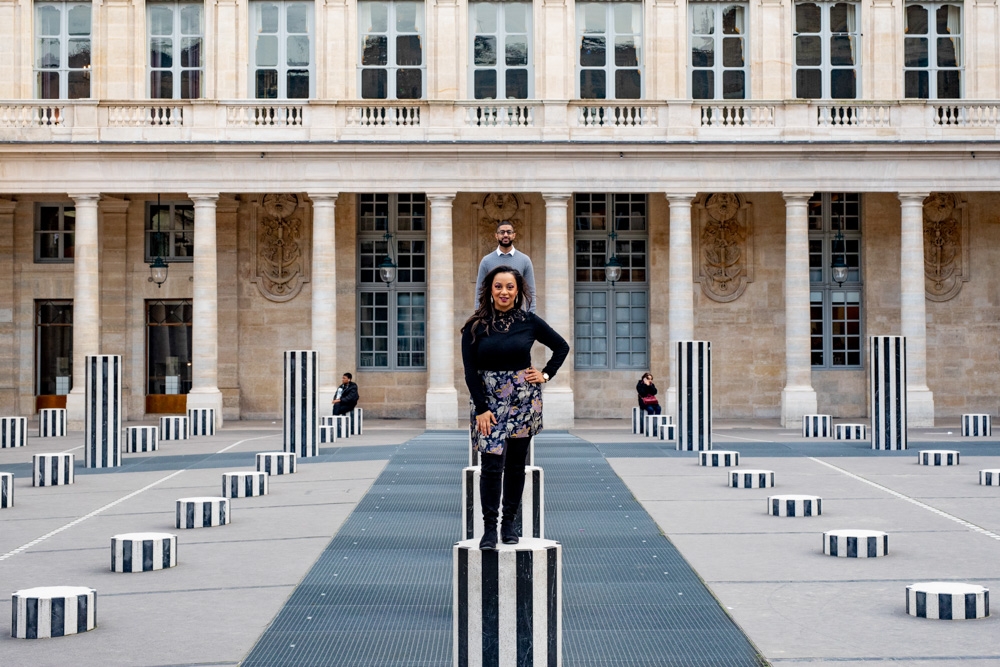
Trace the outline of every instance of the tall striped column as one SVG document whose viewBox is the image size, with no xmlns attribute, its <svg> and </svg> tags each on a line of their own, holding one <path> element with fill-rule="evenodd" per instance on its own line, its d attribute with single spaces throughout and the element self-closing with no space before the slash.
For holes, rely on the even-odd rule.
<svg viewBox="0 0 1000 667">
<path fill-rule="evenodd" d="M 318 406 L 319 354 L 313 350 L 289 350 L 284 352 L 283 451 L 295 453 L 299 457 L 318 456 L 318 438 L 317 431 L 319 420 Z"/>
<path fill-rule="evenodd" d="M 906 397 L 906 338 L 901 336 L 870 336 L 870 365 L 871 434 L 872 450 L 902 450 L 907 448 Z"/>
<path fill-rule="evenodd" d="M 122 436 L 122 357 L 118 355 L 92 355 L 85 358 L 85 399 L 84 434 L 85 466 L 89 468 L 117 467 L 121 464 Z"/>
<path fill-rule="evenodd" d="M 703 451 L 712 449 L 711 436 L 712 419 L 711 414 L 711 345 L 709 341 L 689 341 L 678 341 L 676 350 L 677 368 L 677 449 L 684 451 Z"/>
</svg>

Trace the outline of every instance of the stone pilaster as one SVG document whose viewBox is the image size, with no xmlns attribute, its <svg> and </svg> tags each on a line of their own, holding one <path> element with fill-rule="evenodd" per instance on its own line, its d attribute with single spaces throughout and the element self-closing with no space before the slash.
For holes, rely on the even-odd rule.
<svg viewBox="0 0 1000 667">
<path fill-rule="evenodd" d="M 459 93 L 460 66 L 465 60 L 462 56 L 466 51 L 459 46 L 468 43 L 459 29 L 459 3 L 455 0 L 438 0 L 425 4 L 427 14 L 427 42 L 430 46 L 430 61 L 426 71 L 428 78 L 427 92 L 429 100 L 449 100 L 462 99 L 466 96 Z M 463 3 L 462 8 L 468 11 L 467 4 Z"/>
<path fill-rule="evenodd" d="M 651 39 L 646 40 L 644 45 L 647 50 L 646 90 L 646 98 L 651 99 L 661 99 L 674 100 L 687 98 L 685 68 L 677 67 L 673 63 L 687 62 L 688 36 L 687 3 L 676 0 L 656 0 L 646 5 L 651 16 L 645 23 L 652 27 L 653 34 Z"/>
<path fill-rule="evenodd" d="M 546 208 L 544 290 L 540 296 L 538 309 L 548 323 L 572 344 L 573 328 L 570 287 L 572 283 L 571 268 L 569 257 L 570 244 L 568 207 L 572 194 L 543 194 Z M 543 387 L 544 414 L 546 427 L 556 429 L 567 429 L 574 427 L 573 357 L 572 352 L 552 382 Z"/>
<path fill-rule="evenodd" d="M 923 203 L 928 193 L 898 193 L 901 206 L 901 229 L 900 306 L 901 334 L 906 338 L 907 408 L 907 424 L 913 427 L 934 427 L 934 403 L 933 394 L 927 385 L 927 367 L 925 281 L 923 218 Z"/>
<path fill-rule="evenodd" d="M 542 0 L 540 4 L 540 29 L 536 29 L 536 34 L 542 36 L 541 42 L 534 42 L 535 56 L 535 68 L 537 73 L 535 98 L 542 100 L 565 100 L 573 98 L 575 67 L 568 67 L 566 63 L 574 63 L 575 34 L 571 32 L 570 26 L 575 26 L 574 5 L 561 0 Z"/>
<path fill-rule="evenodd" d="M 0 414 L 20 414 L 17 408 L 18 363 L 17 359 L 14 320 L 15 298 L 15 273 L 14 214 L 17 202 L 7 199 L 0 198 Z"/>
<path fill-rule="evenodd" d="M 240 419 L 240 397 L 239 366 L 240 362 L 239 335 L 239 306 L 240 276 L 238 262 L 238 235 L 239 221 L 238 212 L 240 203 L 234 196 L 221 196 L 216 204 L 218 275 L 218 331 L 220 344 L 218 362 L 218 385 L 223 397 L 223 419 Z"/>
<path fill-rule="evenodd" d="M 864 99 L 887 100 L 899 99 L 903 96 L 901 66 L 897 56 L 902 53 L 899 47 L 901 41 L 903 16 L 898 3 L 893 0 L 873 0 L 867 21 L 868 25 L 862 26 L 863 39 L 871 39 L 873 43 L 869 47 L 863 47 L 865 53 L 874 56 L 862 61 L 861 81 L 871 81 L 872 90 L 859 90 L 859 96 Z"/>
<path fill-rule="evenodd" d="M 783 193 L 786 205 L 785 304 L 785 331 L 786 371 L 785 384 L 781 396 L 781 424 L 787 428 L 799 428 L 803 415 L 817 413 L 817 396 L 811 382 L 811 359 L 809 282 L 808 220 L 808 202 L 813 193 Z"/>
<path fill-rule="evenodd" d="M 454 305 L 453 219 L 454 194 L 435 194 L 426 196 L 431 206 L 428 295 L 428 386 L 426 398 L 426 428 L 431 429 L 455 429 L 458 421 L 458 396 L 454 381 L 455 371 L 455 339 L 456 333 Z"/>
<path fill-rule="evenodd" d="M 335 235 L 335 208 L 338 196 L 334 193 L 310 193 L 313 213 L 313 225 L 311 281 L 312 297 L 311 348 L 319 353 L 319 371 L 318 408 L 321 414 L 329 414 L 338 384 L 336 344 L 337 310 L 336 250 Z"/>
<path fill-rule="evenodd" d="M 82 429 L 84 422 L 85 398 L 84 391 L 85 357 L 100 354 L 100 281 L 98 223 L 98 206 L 99 194 L 69 194 L 75 203 L 76 221 L 74 245 L 73 355 L 72 388 L 67 398 L 67 413 L 68 427 L 72 430 Z"/>
<path fill-rule="evenodd" d="M 666 397 L 666 414 L 675 415 L 677 406 L 676 350 L 678 341 L 694 340 L 694 281 L 692 251 L 692 229 L 691 206 L 695 193 L 668 193 L 666 197 L 670 205 L 669 222 L 668 307 L 669 345 L 669 367 L 667 371 L 669 382 Z"/>
<path fill-rule="evenodd" d="M 749 22 L 750 38 L 747 43 L 752 50 L 748 51 L 747 57 L 751 58 L 751 67 L 755 70 L 750 82 L 752 93 L 746 96 L 751 99 L 780 100 L 794 98 L 794 90 L 792 85 L 793 71 L 792 65 L 794 46 L 792 33 L 794 28 L 794 4 L 778 0 L 761 0 L 755 18 Z M 759 63 L 753 60 L 759 52 Z M 752 47 L 755 41 L 759 45 L 759 49 Z M 688 62 L 686 53 L 683 62 Z"/>
<path fill-rule="evenodd" d="M 192 388 L 187 398 L 187 408 L 215 408 L 216 428 L 222 426 L 222 395 L 218 385 L 218 301 L 216 213 L 217 194 L 190 194 L 195 210 L 194 231 L 192 326 Z"/>
</svg>

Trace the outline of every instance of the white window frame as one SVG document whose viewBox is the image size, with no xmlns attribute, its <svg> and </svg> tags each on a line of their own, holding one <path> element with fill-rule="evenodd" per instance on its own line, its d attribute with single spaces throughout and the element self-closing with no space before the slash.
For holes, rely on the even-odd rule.
<svg viewBox="0 0 1000 667">
<path fill-rule="evenodd" d="M 55 202 L 39 202 L 35 207 L 34 240 L 34 263 L 73 263 L 75 255 L 75 204 Z M 58 209 L 58 230 L 41 230 L 41 212 L 43 208 L 53 208 Z M 41 257 L 41 239 L 47 235 L 56 235 L 58 251 L 56 257 Z M 66 253 L 66 243 L 67 235 L 72 235 L 74 242 L 74 254 L 68 257 Z M 66 230 L 66 217 L 73 217 L 74 225 L 72 230 Z M 72 216 L 68 216 L 67 212 L 72 212 Z"/>
<path fill-rule="evenodd" d="M 147 55 L 150 59 L 147 63 L 147 75 L 146 79 L 147 95 L 152 99 L 199 99 L 204 95 L 205 75 L 205 36 L 204 32 L 205 18 L 204 3 L 186 0 L 147 2 Z M 153 38 L 160 39 L 170 38 L 172 53 L 172 67 L 154 67 L 152 61 Z M 151 15 L 156 8 L 171 7 L 173 28 L 169 35 L 152 35 L 153 21 Z M 153 72 L 168 72 L 172 73 L 172 95 L 168 98 L 155 98 L 152 82 Z M 198 47 L 199 65 L 195 67 L 182 65 L 182 52 L 184 39 L 197 38 L 200 42 Z M 199 32 L 195 34 L 186 34 L 182 32 L 182 11 L 186 8 L 197 8 L 199 13 Z M 197 96 L 182 96 L 182 78 L 184 72 L 197 72 Z"/>
<path fill-rule="evenodd" d="M 316 85 L 316 36 L 314 2 L 310 1 L 296 0 L 251 0 L 249 10 L 250 15 L 249 24 L 248 83 L 250 99 L 303 100 L 315 98 Z M 309 64 L 304 66 L 296 65 L 292 66 L 287 63 L 287 41 L 290 36 L 300 35 L 304 33 L 288 33 L 287 28 L 287 11 L 290 5 L 302 5 L 306 7 L 307 35 L 309 42 Z M 277 33 L 266 33 L 277 37 L 277 63 L 274 67 L 267 65 L 258 66 L 256 61 L 257 37 L 260 36 L 261 8 L 266 5 L 277 5 L 279 9 L 279 19 Z M 309 80 L 309 92 L 307 98 L 288 98 L 287 93 L 287 77 L 290 70 L 304 70 L 308 72 Z M 277 69 L 277 94 L 275 98 L 257 97 L 257 70 Z"/>
<path fill-rule="evenodd" d="M 90 99 L 93 95 L 93 82 L 91 74 L 94 56 L 93 23 L 93 7 L 91 2 L 55 2 L 48 1 L 34 3 L 35 32 L 34 37 L 34 86 L 37 99 Z M 41 39 L 57 38 L 59 42 L 59 66 L 56 68 L 40 67 L 41 51 Z M 88 34 L 69 35 L 69 11 L 79 7 L 86 7 L 89 13 L 89 30 Z M 60 31 L 58 35 L 40 35 L 42 23 L 39 10 L 48 7 L 56 8 L 60 13 Z M 85 41 L 89 42 L 89 56 L 87 64 L 82 67 L 70 67 L 69 63 L 70 55 L 69 51 L 70 41 Z M 88 85 L 87 96 L 69 98 L 69 72 L 85 72 Z M 42 98 L 41 74 L 54 72 L 59 74 L 59 98 Z"/>
<path fill-rule="evenodd" d="M 644 65 L 646 46 L 644 42 L 644 26 L 645 14 L 642 2 L 577 2 L 576 7 L 576 40 L 574 45 L 576 70 L 575 81 L 575 94 L 578 99 L 595 99 L 616 100 L 645 99 L 646 78 Z M 605 51 L 606 59 L 603 67 L 582 65 L 582 41 L 585 35 L 603 35 L 605 39 Z M 584 70 L 605 71 L 605 98 L 581 98 L 581 77 Z M 634 36 L 638 51 L 637 66 L 616 66 L 615 61 L 615 40 L 616 36 Z M 635 70 L 639 72 L 640 91 L 638 98 L 618 98 L 616 94 L 616 72 L 620 70 Z M 614 12 L 615 8 L 624 5 L 637 7 L 639 12 L 638 24 L 640 32 L 616 33 Z M 588 6 L 601 6 L 605 12 L 605 32 L 584 32 L 584 16 Z"/>
<path fill-rule="evenodd" d="M 470 99 L 494 99 L 498 100 L 517 99 L 533 99 L 534 91 L 534 76 L 532 2 L 469 2 L 469 27 L 468 74 Z M 507 39 L 509 35 L 522 36 L 526 36 L 527 48 L 527 61 L 525 65 L 507 66 L 506 53 Z M 477 65 L 475 61 L 475 44 L 477 36 L 496 36 L 496 65 Z M 527 70 L 527 89 L 525 98 L 508 98 L 506 92 L 506 75 L 508 70 Z M 476 98 L 475 73 L 481 71 L 494 71 L 496 75 L 496 88 L 497 96 L 493 98 Z M 496 8 L 496 32 L 478 32 L 476 12 L 481 5 Z M 526 33 L 508 33 L 507 29 L 506 12 L 511 5 L 522 8 L 525 13 L 525 23 Z"/>
<path fill-rule="evenodd" d="M 855 97 L 835 99 L 861 99 L 863 95 L 862 88 L 862 63 L 863 59 L 862 28 L 862 4 L 856 0 L 845 2 L 841 0 L 810 0 L 793 3 L 792 27 L 793 31 L 793 88 L 797 99 L 814 99 L 831 100 L 831 78 L 833 70 L 855 70 Z M 849 35 L 855 40 L 854 59 L 853 66 L 831 65 L 831 40 L 834 35 Z M 821 45 L 821 65 L 799 65 L 797 54 L 797 38 L 801 36 L 819 36 Z M 832 33 L 830 27 L 830 10 L 839 3 L 854 6 L 855 20 L 854 30 L 846 33 Z M 814 4 L 820 7 L 821 24 L 820 33 L 798 33 L 796 7 L 806 4 Z M 817 98 L 804 98 L 799 95 L 797 76 L 798 70 L 817 70 L 821 70 L 821 96 Z"/>
<path fill-rule="evenodd" d="M 906 94 L 906 72 L 927 72 L 928 82 L 928 99 L 963 99 L 965 95 L 964 56 L 963 50 L 965 45 L 964 32 L 964 22 L 965 18 L 964 3 L 960 1 L 944 2 L 923 2 L 915 1 L 904 3 L 904 94 L 907 98 L 920 99 Z M 928 47 L 928 67 L 908 67 L 905 62 L 906 44 L 907 39 L 926 39 Z M 938 35 L 937 30 L 936 12 L 941 8 L 946 6 L 958 7 L 960 13 L 958 34 Z M 928 11 L 928 32 L 924 35 L 909 35 L 906 31 L 906 9 L 911 6 L 922 6 Z M 953 71 L 959 74 L 959 96 L 955 98 L 939 98 L 938 93 L 938 76 L 939 71 Z M 957 40 L 956 59 L 959 64 L 955 67 L 942 67 L 937 64 L 938 56 L 938 39 L 951 38 Z"/>
<path fill-rule="evenodd" d="M 697 98 L 714 100 L 733 99 L 747 99 L 750 90 L 749 41 L 749 4 L 745 2 L 736 2 L 720 0 L 705 0 L 690 3 L 688 7 L 711 5 L 715 9 L 713 31 L 711 35 L 695 34 L 694 12 L 690 11 L 689 29 L 688 60 L 689 75 L 688 80 L 688 95 L 693 99 L 694 71 L 712 71 L 714 75 L 713 97 L 707 98 Z M 744 18 L 743 33 L 737 35 L 742 40 L 743 67 L 724 66 L 724 61 L 723 41 L 737 36 L 723 34 L 723 22 L 724 10 L 731 6 L 742 7 Z M 694 41 L 699 38 L 711 38 L 714 43 L 715 64 L 710 67 L 694 66 Z M 738 98 L 728 98 L 724 96 L 724 74 L 728 71 L 743 71 L 743 96 Z"/>
<path fill-rule="evenodd" d="M 399 99 L 396 85 L 397 71 L 401 69 L 410 70 L 421 70 L 421 89 L 419 98 L 402 98 L 406 100 L 415 99 L 427 99 L 427 63 L 429 46 L 426 36 L 427 27 L 426 20 L 426 9 L 423 2 L 412 2 L 412 0 L 362 0 L 358 3 L 358 67 L 356 80 L 358 97 L 361 98 L 363 93 L 362 77 L 365 70 L 386 70 L 386 98 L 363 98 L 395 100 Z M 416 34 L 420 40 L 421 46 L 421 65 L 397 65 L 396 41 L 398 37 Z M 386 34 L 387 44 L 386 65 L 363 65 L 366 36 Z M 367 4 L 386 4 L 388 13 L 386 33 L 368 32 L 363 24 L 363 7 Z M 416 22 L 418 28 L 416 32 L 396 31 L 396 14 L 398 6 L 404 3 L 416 5 L 418 11 Z"/>
</svg>

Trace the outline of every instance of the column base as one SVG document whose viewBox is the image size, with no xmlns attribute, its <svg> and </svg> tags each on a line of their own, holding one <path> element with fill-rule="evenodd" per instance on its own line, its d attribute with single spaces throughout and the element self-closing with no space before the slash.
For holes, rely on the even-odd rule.
<svg viewBox="0 0 1000 667">
<path fill-rule="evenodd" d="M 221 391 L 217 389 L 210 389 L 206 390 L 193 390 L 187 395 L 186 404 L 187 409 L 198 408 L 214 408 L 215 424 L 216 429 L 220 429 L 223 423 L 222 411 L 223 399 Z"/>
<path fill-rule="evenodd" d="M 78 390 L 75 388 L 66 396 L 66 408 L 67 430 L 80 431 L 84 430 L 85 426 L 85 394 L 82 388 Z"/>
<path fill-rule="evenodd" d="M 781 425 L 786 428 L 800 428 L 803 416 L 807 414 L 816 414 L 818 410 L 817 396 L 815 390 L 809 387 L 801 388 L 786 388 L 782 390 L 781 401 Z"/>
<path fill-rule="evenodd" d="M 545 428 L 563 430 L 574 428 L 575 422 L 574 393 L 570 387 L 554 387 L 543 389 L 543 424 Z"/>
<path fill-rule="evenodd" d="M 458 428 L 458 399 L 457 390 L 452 388 L 437 390 L 429 390 L 426 395 L 426 429 L 441 429 L 452 430 Z"/>
<path fill-rule="evenodd" d="M 920 388 L 907 388 L 906 401 L 906 421 L 908 427 L 927 428 L 934 426 L 934 405 L 933 392 L 927 387 Z"/>
</svg>

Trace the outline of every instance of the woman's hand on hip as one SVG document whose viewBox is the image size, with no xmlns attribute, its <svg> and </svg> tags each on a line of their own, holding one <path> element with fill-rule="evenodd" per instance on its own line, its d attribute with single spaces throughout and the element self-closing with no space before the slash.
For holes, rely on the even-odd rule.
<svg viewBox="0 0 1000 667">
<path fill-rule="evenodd" d="M 489 410 L 476 416 L 477 428 L 478 432 L 484 436 L 488 436 L 493 427 L 497 422 L 497 421 L 492 411 Z"/>
<path fill-rule="evenodd" d="M 533 367 L 529 367 L 525 372 L 525 378 L 529 383 L 536 384 L 540 384 L 546 382 L 545 378 L 543 377 L 542 373 Z"/>
</svg>

